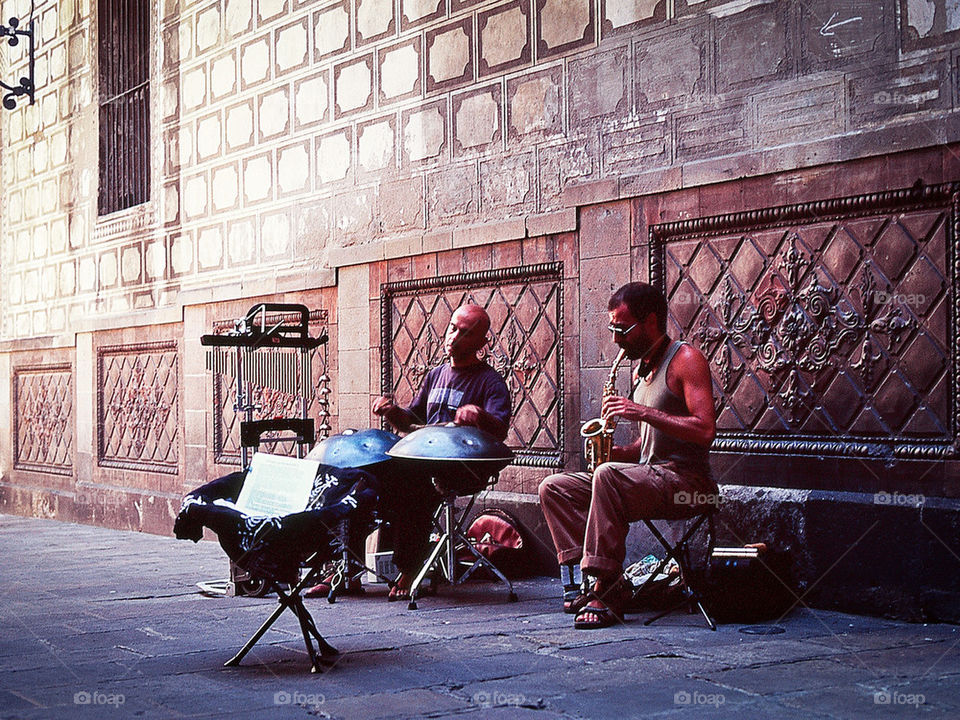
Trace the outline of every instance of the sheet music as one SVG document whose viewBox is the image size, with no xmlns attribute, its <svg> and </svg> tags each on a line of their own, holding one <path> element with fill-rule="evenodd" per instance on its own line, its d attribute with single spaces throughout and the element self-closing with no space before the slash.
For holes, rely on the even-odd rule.
<svg viewBox="0 0 960 720">
<path fill-rule="evenodd" d="M 302 511 L 306 508 L 319 466 L 319 461 L 262 453 L 255 453 L 251 465 L 236 504 L 237 509 L 249 515 L 256 516 L 279 517 Z"/>
</svg>

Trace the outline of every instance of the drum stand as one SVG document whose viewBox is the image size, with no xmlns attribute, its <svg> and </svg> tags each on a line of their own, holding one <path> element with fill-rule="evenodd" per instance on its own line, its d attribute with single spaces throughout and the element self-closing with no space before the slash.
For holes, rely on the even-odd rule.
<svg viewBox="0 0 960 720">
<path fill-rule="evenodd" d="M 429 573 L 439 564 L 440 576 L 452 585 L 456 585 L 466 581 L 479 567 L 484 567 L 509 588 L 509 601 L 516 602 L 518 598 L 509 579 L 487 558 L 479 552 L 464 532 L 463 526 L 476 500 L 476 494 L 470 495 L 468 503 L 458 514 L 455 504 L 457 498 L 463 496 L 454 491 L 441 487 L 434 479 L 433 484 L 443 494 L 441 504 L 434 517 L 434 522 L 441 534 L 432 551 L 411 585 L 408 609 L 416 610 L 418 606 L 416 602 L 423 582 Z M 456 554 L 461 547 L 465 547 L 475 558 L 472 563 L 458 578 Z"/>
</svg>

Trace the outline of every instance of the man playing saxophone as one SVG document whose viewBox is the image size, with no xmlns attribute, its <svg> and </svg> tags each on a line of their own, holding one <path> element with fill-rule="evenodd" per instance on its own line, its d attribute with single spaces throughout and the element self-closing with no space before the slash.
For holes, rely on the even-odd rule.
<svg viewBox="0 0 960 720">
<path fill-rule="evenodd" d="M 683 342 L 670 339 L 666 332 L 667 304 L 661 291 L 645 283 L 633 282 L 618 289 L 608 301 L 609 329 L 625 357 L 639 362 L 632 375 L 633 392 L 626 398 L 605 392 L 600 417 L 639 422 L 639 439 L 626 446 L 613 446 L 592 473 L 562 473 L 549 476 L 540 484 L 538 496 L 562 566 L 581 565 L 583 575 L 596 578 L 587 592 L 577 592 L 573 582 L 564 586 L 564 610 L 575 615 L 576 629 L 604 628 L 621 620 L 625 598 L 620 583 L 629 523 L 645 518 L 683 518 L 693 514 L 717 495 L 717 487 L 710 474 L 707 452 L 715 434 L 715 410 L 708 364 L 701 351 Z"/>
</svg>

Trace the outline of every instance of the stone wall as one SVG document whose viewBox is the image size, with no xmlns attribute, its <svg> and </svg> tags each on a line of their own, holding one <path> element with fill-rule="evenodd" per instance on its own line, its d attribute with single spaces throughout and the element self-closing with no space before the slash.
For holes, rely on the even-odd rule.
<svg viewBox="0 0 960 720">
<path fill-rule="evenodd" d="M 450 277 L 486 273 L 559 263 L 562 353 L 557 447 L 566 468 L 579 465 L 579 422 L 595 415 L 613 349 L 604 332 L 607 296 L 624 281 L 651 278 L 651 227 L 960 181 L 960 16 L 946 0 L 772 2 L 765 0 L 228 0 L 217 2 L 164 1 L 153 6 L 149 203 L 98 217 L 97 1 L 37 3 L 37 103 L 0 114 L 0 438 L 0 509 L 166 533 L 182 492 L 235 467 L 235 458 L 216 444 L 216 429 L 229 412 L 198 339 L 259 301 L 304 303 L 330 334 L 322 365 L 330 376 L 330 430 L 376 424 L 369 407 L 384 379 L 382 302 L 388 285 Z M 956 498 L 957 464 L 945 456 L 928 462 L 922 472 L 901 457 L 890 467 L 820 458 L 821 474 L 799 461 L 731 448 L 716 459 L 722 483 L 851 491 L 900 490 Z M 506 501 L 530 504 L 547 468 L 528 465 L 505 470 L 498 488 Z M 535 376 L 536 360 L 511 356 L 508 365 Z M 25 61 L 4 46 L 7 72 L 23 72 Z M 944 344 L 955 348 L 955 328 L 945 326 Z M 944 403 L 956 405 L 956 388 L 941 391 Z M 25 11 L 7 0 L 4 18 Z"/>
</svg>

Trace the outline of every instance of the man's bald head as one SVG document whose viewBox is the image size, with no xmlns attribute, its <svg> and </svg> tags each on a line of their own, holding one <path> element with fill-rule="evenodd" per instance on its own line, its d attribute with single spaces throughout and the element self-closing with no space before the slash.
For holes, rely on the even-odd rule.
<svg viewBox="0 0 960 720">
<path fill-rule="evenodd" d="M 486 343 L 486 336 L 490 326 L 490 318 L 484 309 L 478 305 L 472 304 L 467 304 L 459 307 L 453 314 L 445 336 L 445 349 L 455 366 L 462 366 L 471 364 L 478 361 L 477 353 Z"/>
</svg>

